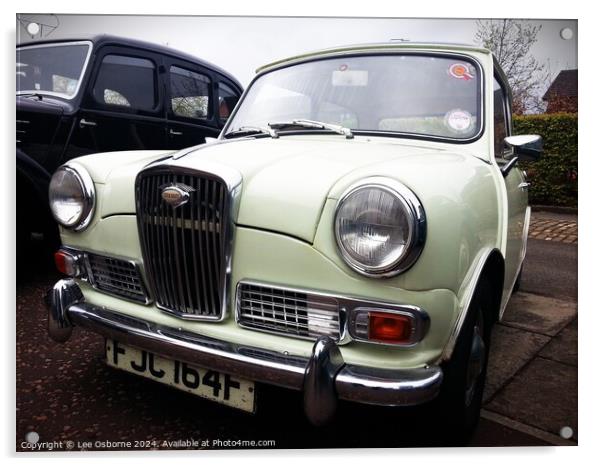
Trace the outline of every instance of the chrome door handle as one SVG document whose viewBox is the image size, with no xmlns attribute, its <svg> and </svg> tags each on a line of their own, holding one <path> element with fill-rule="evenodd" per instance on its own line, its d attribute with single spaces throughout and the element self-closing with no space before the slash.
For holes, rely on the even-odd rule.
<svg viewBox="0 0 602 466">
<path fill-rule="evenodd" d="M 85 126 L 92 127 L 96 127 L 97 125 L 97 123 L 93 121 L 89 121 L 83 118 L 82 118 L 79 123 L 80 128 L 82 128 Z"/>
<path fill-rule="evenodd" d="M 181 136 L 183 133 L 179 131 L 175 131 L 172 129 L 170 129 L 169 134 L 175 136 Z"/>
<path fill-rule="evenodd" d="M 518 188 L 524 191 L 528 190 L 528 189 L 531 184 L 532 183 L 526 182 L 521 182 L 518 186 Z"/>
</svg>

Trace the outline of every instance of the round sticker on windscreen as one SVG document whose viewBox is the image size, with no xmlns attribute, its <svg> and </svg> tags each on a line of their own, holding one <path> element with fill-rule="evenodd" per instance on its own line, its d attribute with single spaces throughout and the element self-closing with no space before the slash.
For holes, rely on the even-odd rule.
<svg viewBox="0 0 602 466">
<path fill-rule="evenodd" d="M 469 67 L 469 65 L 462 63 L 455 63 L 450 66 L 448 70 L 449 74 L 453 77 L 458 79 L 462 79 L 467 81 L 472 80 L 474 76 Z"/>
<path fill-rule="evenodd" d="M 472 115 L 468 112 L 460 109 L 456 109 L 450 111 L 446 114 L 445 119 L 447 126 L 453 130 L 459 132 L 465 132 L 471 127 L 472 121 Z"/>
</svg>

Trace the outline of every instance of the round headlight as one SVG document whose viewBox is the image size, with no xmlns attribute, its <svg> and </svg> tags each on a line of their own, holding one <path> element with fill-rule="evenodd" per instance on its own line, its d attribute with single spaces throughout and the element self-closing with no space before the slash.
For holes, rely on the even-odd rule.
<svg viewBox="0 0 602 466">
<path fill-rule="evenodd" d="M 408 269 L 416 260 L 420 254 L 426 238 L 426 219 L 422 205 L 413 192 L 399 182 L 381 178 L 373 178 L 352 187 L 343 195 L 338 204 L 335 217 L 335 237 L 342 257 L 347 264 L 355 270 L 367 276 L 390 277 Z"/>
<path fill-rule="evenodd" d="M 90 223 L 94 209 L 95 202 L 94 187 L 93 181 L 88 173 L 81 165 L 74 163 L 70 163 L 60 167 L 53 175 L 50 183 L 49 192 L 49 201 L 51 211 L 56 221 L 64 227 L 78 231 L 84 229 Z"/>
</svg>

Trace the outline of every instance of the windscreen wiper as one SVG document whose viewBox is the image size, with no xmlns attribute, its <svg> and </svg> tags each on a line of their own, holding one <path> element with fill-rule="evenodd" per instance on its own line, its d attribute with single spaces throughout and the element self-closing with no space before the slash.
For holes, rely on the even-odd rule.
<svg viewBox="0 0 602 466">
<path fill-rule="evenodd" d="M 236 130 L 228 132 L 223 136 L 226 138 L 241 136 L 263 134 L 268 135 L 274 139 L 279 137 L 276 131 L 270 127 L 266 128 L 257 126 L 242 126 Z"/>
<path fill-rule="evenodd" d="M 332 131 L 336 133 L 344 135 L 348 139 L 352 139 L 354 136 L 352 132 L 349 128 L 343 126 L 317 121 L 305 119 L 296 119 L 288 122 L 268 123 L 269 128 L 280 129 L 292 126 L 297 126 L 305 128 L 309 128 L 324 129 Z"/>
</svg>

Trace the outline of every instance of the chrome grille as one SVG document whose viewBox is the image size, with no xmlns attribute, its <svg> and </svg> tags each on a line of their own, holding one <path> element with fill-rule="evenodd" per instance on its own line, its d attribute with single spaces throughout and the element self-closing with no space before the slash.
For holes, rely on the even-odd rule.
<svg viewBox="0 0 602 466">
<path fill-rule="evenodd" d="M 126 298 L 138 302 L 147 303 L 148 299 L 139 270 L 136 264 L 130 261 L 113 258 L 111 257 L 86 253 L 87 271 L 88 279 L 93 287 L 111 294 Z"/>
<path fill-rule="evenodd" d="M 282 333 L 312 339 L 324 335 L 329 336 L 338 341 L 340 337 L 339 301 L 331 297 L 283 288 L 240 282 L 237 289 L 237 319 L 239 324 L 244 327 L 276 333 Z"/>
<path fill-rule="evenodd" d="M 218 320 L 223 317 L 226 283 L 226 234 L 229 205 L 227 188 L 223 180 L 209 174 L 185 173 L 173 169 L 161 168 L 144 171 L 137 180 L 137 202 L 139 231 L 147 277 L 158 307 L 184 318 Z M 168 186 L 177 186 L 186 190 L 189 196 L 187 203 L 174 208 L 162 199 L 162 189 Z"/>
</svg>

